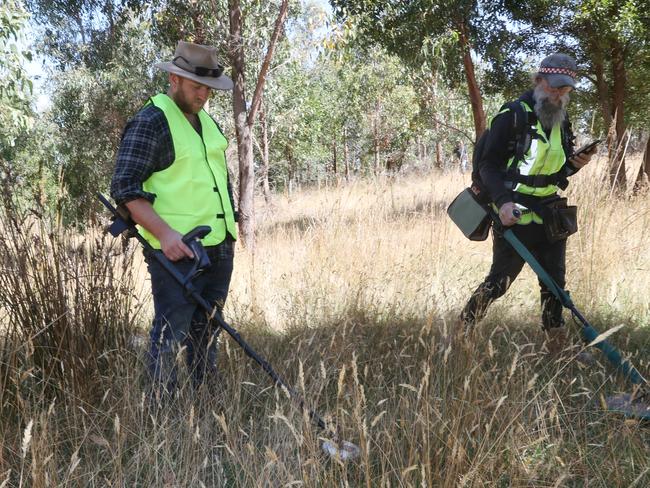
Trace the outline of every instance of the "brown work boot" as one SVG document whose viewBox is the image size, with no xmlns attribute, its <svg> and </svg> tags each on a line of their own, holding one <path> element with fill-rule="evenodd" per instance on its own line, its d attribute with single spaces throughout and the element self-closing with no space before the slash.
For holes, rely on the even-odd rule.
<svg viewBox="0 0 650 488">
<path fill-rule="evenodd" d="M 445 328 L 441 337 L 439 348 L 440 352 L 444 352 L 450 348 L 457 346 L 465 346 L 473 342 L 474 326 L 467 324 L 462 318 L 453 322 L 449 330 Z"/>
<path fill-rule="evenodd" d="M 559 356 L 565 348 L 567 344 L 567 332 L 566 327 L 556 327 L 545 330 L 546 340 L 546 346 L 550 355 L 553 356 Z"/>
<path fill-rule="evenodd" d="M 581 351 L 577 354 L 573 351 L 571 351 L 571 345 L 568 339 L 567 330 L 565 326 L 547 329 L 545 332 L 546 338 L 546 346 L 550 356 L 557 358 L 561 356 L 566 356 L 567 358 L 571 358 L 584 365 L 591 365 L 595 363 L 595 358 L 589 351 Z"/>
</svg>

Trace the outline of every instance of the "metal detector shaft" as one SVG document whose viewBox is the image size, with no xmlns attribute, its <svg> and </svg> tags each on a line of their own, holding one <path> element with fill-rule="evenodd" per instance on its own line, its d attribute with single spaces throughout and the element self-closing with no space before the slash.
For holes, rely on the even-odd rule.
<svg viewBox="0 0 650 488">
<path fill-rule="evenodd" d="M 559 299 L 563 306 L 570 310 L 575 318 L 579 320 L 582 325 L 582 333 L 587 343 L 591 343 L 598 337 L 598 333 L 576 307 L 572 301 L 568 292 L 561 288 L 545 270 L 532 254 L 515 235 L 512 229 L 504 228 L 495 212 L 491 210 L 489 211 L 497 229 L 501 231 L 503 236 L 515 250 L 529 265 L 551 292 Z M 628 379 L 634 384 L 649 384 L 646 380 L 630 362 L 624 359 L 618 350 L 604 339 L 594 345 L 603 352 L 608 360 Z"/>
<path fill-rule="evenodd" d="M 248 344 L 233 327 L 226 323 L 220 315 L 214 312 L 214 308 L 200 295 L 191 282 L 186 282 L 185 278 L 161 252 L 156 252 L 150 244 L 137 230 L 134 223 L 127 221 L 102 194 L 97 194 L 98 199 L 110 210 L 115 219 L 110 230 L 111 234 L 116 237 L 127 229 L 130 231 L 130 236 L 135 237 L 154 259 L 156 259 L 178 284 L 184 288 L 195 302 L 222 328 L 231 336 L 250 358 L 258 364 L 273 380 L 275 385 L 279 385 L 285 388 L 293 400 L 297 402 L 301 408 L 307 410 L 310 417 L 321 429 L 326 431 L 331 430 L 319 414 L 307 406 L 302 396 L 287 384 L 274 370 L 271 365 Z"/>
</svg>

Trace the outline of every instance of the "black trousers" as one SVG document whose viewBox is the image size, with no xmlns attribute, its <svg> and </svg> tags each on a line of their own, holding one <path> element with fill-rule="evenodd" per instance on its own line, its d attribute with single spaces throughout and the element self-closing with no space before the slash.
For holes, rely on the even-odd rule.
<svg viewBox="0 0 650 488">
<path fill-rule="evenodd" d="M 493 231 L 493 259 L 489 274 L 474 292 L 461 313 L 461 319 L 465 325 L 472 326 L 481 320 L 485 315 L 490 304 L 500 297 L 504 295 L 523 267 L 524 261 L 503 237 Z M 566 256 L 566 239 L 550 243 L 546 237 L 543 225 L 533 223 L 526 225 L 515 225 L 512 229 L 515 235 L 534 256 L 560 287 L 565 288 Z M 541 293 L 542 325 L 544 330 L 564 326 L 562 315 L 562 304 L 548 289 L 543 283 L 539 281 Z"/>
</svg>

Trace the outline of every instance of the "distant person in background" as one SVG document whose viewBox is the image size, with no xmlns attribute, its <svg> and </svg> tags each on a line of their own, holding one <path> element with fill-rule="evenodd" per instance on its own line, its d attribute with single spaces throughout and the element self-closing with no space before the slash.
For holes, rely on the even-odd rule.
<svg viewBox="0 0 650 488">
<path fill-rule="evenodd" d="M 517 101 L 507 104 L 492 120 L 479 161 L 480 181 L 476 182 L 494 204 L 502 224 L 511 228 L 515 234 L 530 251 L 561 288 L 565 287 L 566 255 L 566 233 L 551 235 L 555 218 L 570 218 L 565 199 L 558 197 L 557 192 L 568 185 L 567 178 L 588 164 L 594 151 L 572 156 L 574 147 L 572 133 L 566 110 L 571 92 L 576 86 L 576 61 L 566 54 L 557 53 L 544 58 L 534 76 L 534 88 L 524 93 Z M 471 330 L 485 315 L 490 304 L 503 295 L 521 271 L 524 261 L 503 237 L 493 231 L 493 258 L 489 274 L 474 292 L 462 311 L 461 322 L 465 330 Z M 551 353 L 559 353 L 565 346 L 567 336 L 561 303 L 540 280 L 542 319 L 542 326 L 547 336 L 547 347 Z M 523 116 L 526 123 L 521 134 L 516 133 L 516 116 Z M 515 208 L 521 211 L 520 217 L 516 216 Z"/>
<path fill-rule="evenodd" d="M 467 171 L 468 167 L 468 157 L 466 147 L 463 141 L 459 140 L 456 144 L 454 148 L 454 156 L 458 159 L 461 170 L 463 172 Z"/>
<path fill-rule="evenodd" d="M 166 93 L 153 96 L 126 126 L 118 153 L 110 192 L 117 204 L 127 208 L 133 220 L 140 225 L 140 231 L 157 253 L 163 253 L 186 276 L 193 264 L 191 250 L 182 240 L 183 235 L 199 225 L 211 226 L 211 231 L 202 241 L 212 264 L 192 282 L 198 292 L 221 313 L 228 294 L 233 265 L 236 217 L 225 157 L 228 142 L 218 125 L 203 108 L 214 90 L 232 90 L 232 80 L 224 75 L 215 48 L 180 41 L 171 62 L 160 63 L 155 66 L 169 73 L 169 88 Z M 150 274 L 155 313 L 150 336 L 150 370 L 158 397 L 164 393 L 170 394 L 176 390 L 176 356 L 181 345 L 187 346 L 187 361 L 195 386 L 199 386 L 206 376 L 215 374 L 218 330 L 214 328 L 212 322 L 152 256 L 145 255 Z"/>
</svg>

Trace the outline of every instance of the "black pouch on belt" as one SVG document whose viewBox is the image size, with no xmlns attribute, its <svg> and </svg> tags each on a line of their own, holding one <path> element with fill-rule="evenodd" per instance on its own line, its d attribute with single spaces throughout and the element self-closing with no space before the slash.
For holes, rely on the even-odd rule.
<svg viewBox="0 0 650 488">
<path fill-rule="evenodd" d="M 577 206 L 567 206 L 567 198 L 560 198 L 544 205 L 545 209 L 543 217 L 544 227 L 547 239 L 552 243 L 564 239 L 577 232 L 578 228 L 577 221 Z"/>
</svg>

